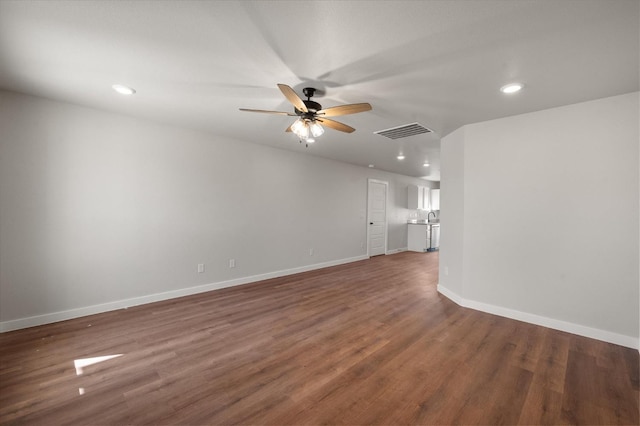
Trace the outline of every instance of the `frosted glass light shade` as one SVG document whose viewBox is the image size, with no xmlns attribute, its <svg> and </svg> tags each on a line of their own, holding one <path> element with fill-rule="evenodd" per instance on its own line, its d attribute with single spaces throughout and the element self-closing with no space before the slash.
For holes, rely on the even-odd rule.
<svg viewBox="0 0 640 426">
<path fill-rule="evenodd" d="M 291 127 L 291 131 L 297 136 L 301 139 L 307 139 L 309 136 L 310 131 L 308 123 L 305 120 L 301 119 L 297 119 Z"/>
<path fill-rule="evenodd" d="M 307 139 L 309 136 L 310 130 L 308 124 L 305 122 L 300 128 L 297 134 L 301 139 Z"/>
<path fill-rule="evenodd" d="M 322 126 L 318 123 L 314 121 L 310 126 L 310 130 L 311 134 L 314 138 L 317 137 L 321 136 L 324 132 L 324 130 Z"/>
<path fill-rule="evenodd" d="M 303 120 L 301 119 L 299 119 L 295 121 L 291 127 L 291 131 L 295 134 L 299 136 L 300 136 L 300 132 L 305 126 L 305 124 Z"/>
</svg>

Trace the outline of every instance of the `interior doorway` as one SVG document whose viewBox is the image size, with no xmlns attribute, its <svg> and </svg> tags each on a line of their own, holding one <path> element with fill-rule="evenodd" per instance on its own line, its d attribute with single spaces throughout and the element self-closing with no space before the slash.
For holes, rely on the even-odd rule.
<svg viewBox="0 0 640 426">
<path fill-rule="evenodd" d="M 368 179 L 368 194 L 367 198 L 368 202 L 367 215 L 367 237 L 368 257 L 386 254 L 387 246 L 387 204 L 388 182 L 372 179 Z"/>
</svg>

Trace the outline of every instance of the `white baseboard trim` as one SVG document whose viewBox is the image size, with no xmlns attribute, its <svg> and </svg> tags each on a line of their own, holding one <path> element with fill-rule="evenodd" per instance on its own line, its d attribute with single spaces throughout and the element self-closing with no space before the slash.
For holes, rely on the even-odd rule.
<svg viewBox="0 0 640 426">
<path fill-rule="evenodd" d="M 407 248 L 405 247 L 403 248 L 394 249 L 388 250 L 385 252 L 385 256 L 386 255 L 396 254 L 402 252 L 407 251 Z"/>
<path fill-rule="evenodd" d="M 442 284 L 438 284 L 437 287 L 438 292 L 442 294 L 446 297 L 454 302 L 459 305 L 465 307 L 469 307 L 465 304 L 465 300 L 461 298 L 458 294 L 441 285 Z"/>
<path fill-rule="evenodd" d="M 640 349 L 640 339 L 629 336 L 555 319 L 541 316 L 481 302 L 463 298 L 459 295 L 443 286 L 438 284 L 437 291 L 460 306 L 488 313 L 545 327 L 607 342 L 634 349 Z"/>
<path fill-rule="evenodd" d="M 352 257 L 325 262 L 245 277 L 175 290 L 95 305 L 12 320 L 0 322 L 0 333 L 42 325 L 115 310 L 196 294 L 210 291 L 294 274 L 369 259 L 367 255 Z"/>
</svg>

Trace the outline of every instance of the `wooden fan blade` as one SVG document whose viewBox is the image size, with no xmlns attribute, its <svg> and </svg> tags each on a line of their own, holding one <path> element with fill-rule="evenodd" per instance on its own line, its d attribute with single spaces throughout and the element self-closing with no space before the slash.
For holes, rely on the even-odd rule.
<svg viewBox="0 0 640 426">
<path fill-rule="evenodd" d="M 340 116 L 368 111 L 372 109 L 371 105 L 368 103 L 359 103 L 355 104 L 350 104 L 333 107 L 321 110 L 317 112 L 317 115 L 324 117 Z"/>
<path fill-rule="evenodd" d="M 341 131 L 342 132 L 351 133 L 355 131 L 355 129 L 349 126 L 331 119 L 321 118 L 316 118 L 316 122 L 317 121 L 326 126 L 335 130 Z"/>
<path fill-rule="evenodd" d="M 240 111 L 250 112 L 254 112 L 272 114 L 283 115 L 292 116 L 296 116 L 296 114 L 286 112 L 265 110 L 253 109 L 239 108 Z"/>
<path fill-rule="evenodd" d="M 287 132 L 292 132 L 292 128 L 291 130 L 292 125 L 291 125 L 284 131 Z"/>
<path fill-rule="evenodd" d="M 290 103 L 294 105 L 297 109 L 303 112 L 308 112 L 307 108 L 303 101 L 295 92 L 290 86 L 283 84 L 277 84 L 281 91 Z"/>
</svg>

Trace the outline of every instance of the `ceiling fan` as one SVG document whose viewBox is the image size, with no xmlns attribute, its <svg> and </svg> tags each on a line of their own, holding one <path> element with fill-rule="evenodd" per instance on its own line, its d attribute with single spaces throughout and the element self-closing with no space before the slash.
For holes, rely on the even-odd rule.
<svg viewBox="0 0 640 426">
<path fill-rule="evenodd" d="M 303 93 L 308 99 L 303 101 L 290 86 L 283 84 L 277 84 L 278 87 L 287 99 L 294 107 L 294 112 L 274 111 L 240 108 L 241 111 L 254 112 L 291 116 L 299 118 L 284 131 L 288 132 L 292 132 L 298 136 L 301 142 L 304 140 L 307 144 L 315 141 L 315 137 L 321 136 L 324 132 L 322 125 L 346 133 L 351 133 L 355 131 L 354 128 L 340 122 L 327 118 L 332 117 L 357 113 L 372 110 L 372 106 L 368 103 L 349 104 L 323 109 L 319 103 L 311 100 L 317 89 L 309 87 L 303 89 Z"/>
</svg>

